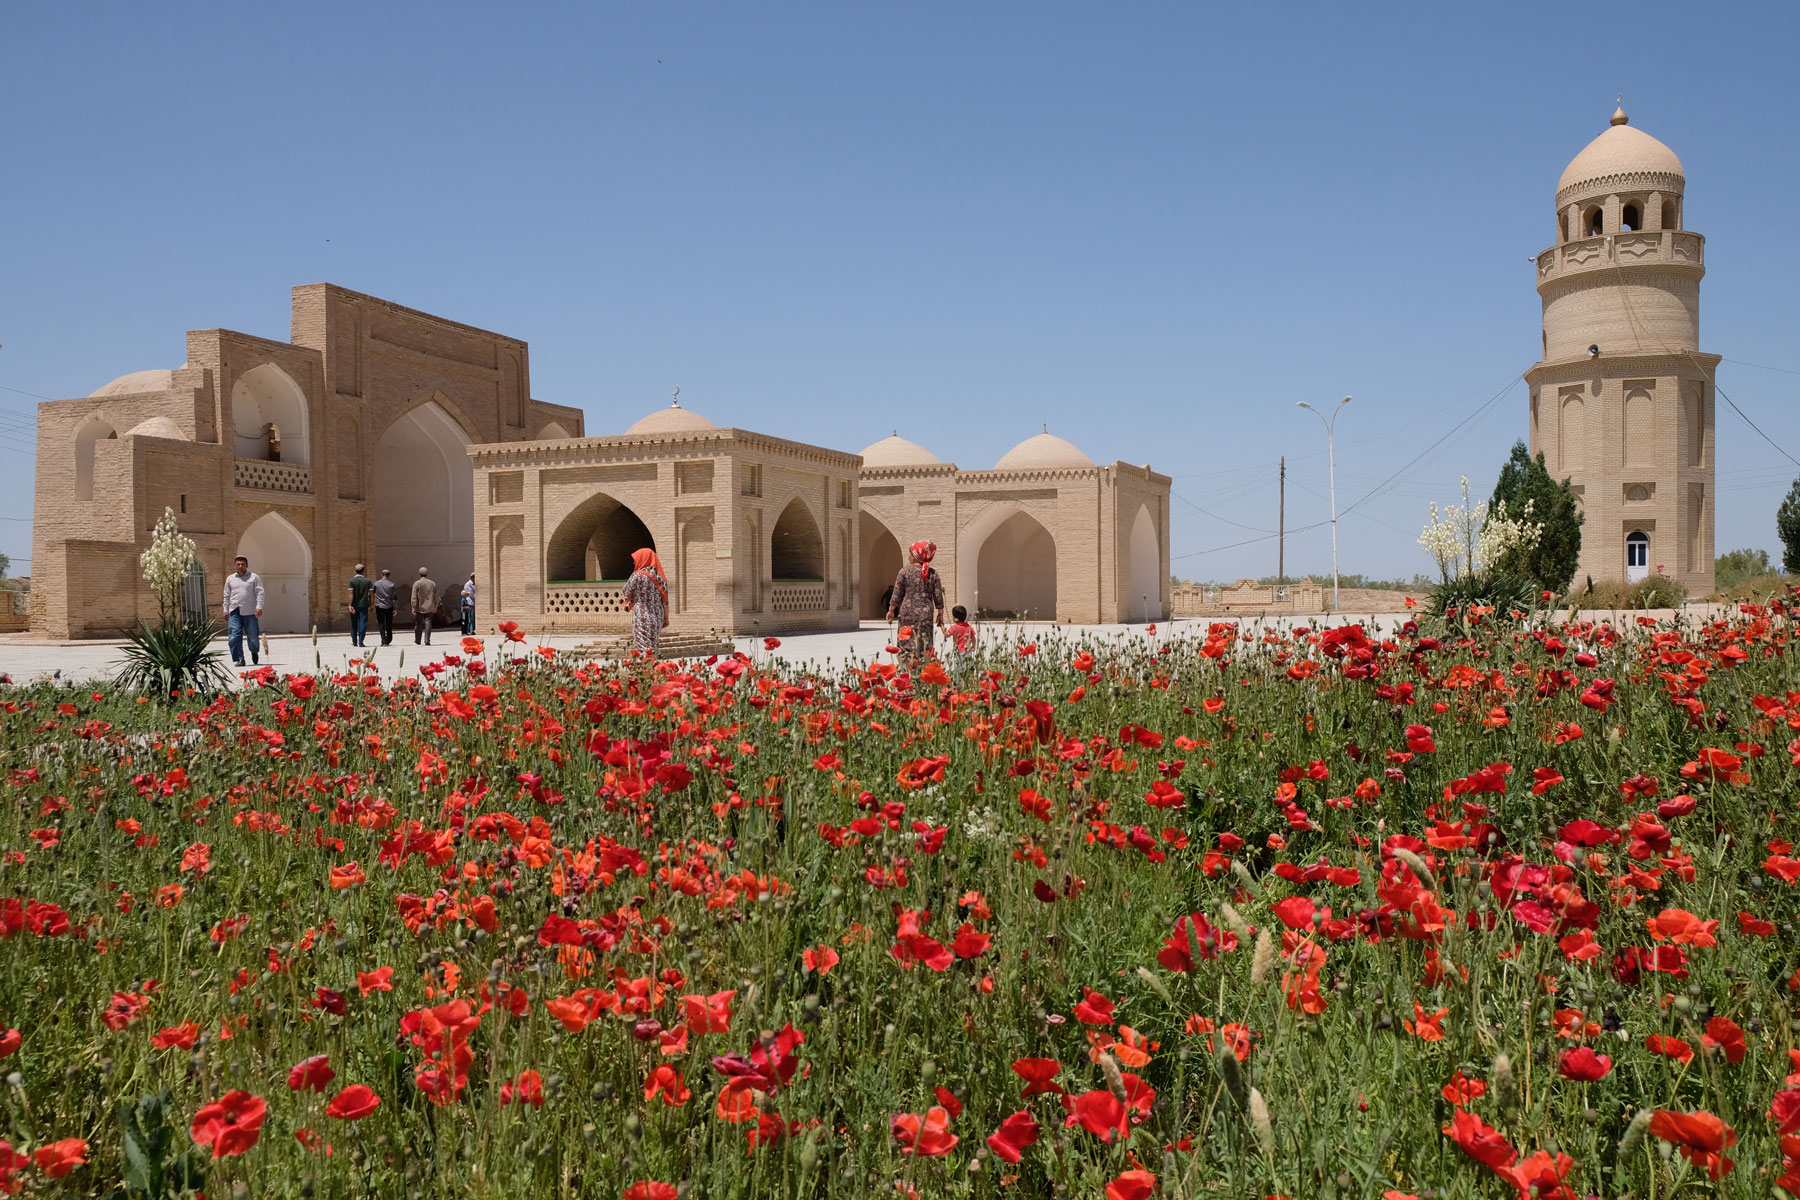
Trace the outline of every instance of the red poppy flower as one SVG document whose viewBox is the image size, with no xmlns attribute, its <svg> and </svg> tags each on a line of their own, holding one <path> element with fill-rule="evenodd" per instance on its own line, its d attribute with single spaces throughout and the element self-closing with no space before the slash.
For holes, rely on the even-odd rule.
<svg viewBox="0 0 1800 1200">
<path fill-rule="evenodd" d="M 687 1028 L 694 1035 L 729 1032 L 732 1018 L 731 1002 L 737 993 L 735 989 L 706 995 L 693 994 L 681 996 Z"/>
<path fill-rule="evenodd" d="M 87 1142 L 79 1138 L 65 1138 L 35 1150 L 34 1157 L 37 1165 L 50 1179 L 60 1178 L 86 1162 Z"/>
<path fill-rule="evenodd" d="M 242 1154 L 256 1144 L 267 1113 L 267 1104 L 264 1099 L 241 1090 L 232 1090 L 218 1100 L 203 1106 L 196 1112 L 190 1127 L 191 1136 L 196 1145 L 212 1147 L 212 1157 L 216 1159 Z"/>
<path fill-rule="evenodd" d="M 1653 1114 L 1648 1130 L 1651 1135 L 1676 1145 L 1683 1156 L 1706 1170 L 1713 1181 L 1723 1179 L 1736 1164 L 1722 1153 L 1737 1142 L 1736 1132 L 1718 1117 L 1708 1112 L 1680 1113 L 1657 1108 Z"/>
<path fill-rule="evenodd" d="M 1582 1046 L 1562 1051 L 1559 1057 L 1559 1071 L 1563 1078 L 1579 1082 L 1594 1082 L 1603 1079 L 1611 1072 L 1612 1060 L 1609 1056 L 1597 1053 L 1588 1047 Z"/>
<path fill-rule="evenodd" d="M 158 1031 L 151 1036 L 151 1043 L 154 1048 L 161 1049 L 174 1048 L 191 1049 L 199 1033 L 199 1025 L 190 1021 L 178 1026 L 167 1027 Z"/>
<path fill-rule="evenodd" d="M 392 977 L 394 969 L 390 966 L 383 966 L 372 972 L 357 972 L 357 980 L 360 991 L 365 996 L 374 991 L 392 991 Z"/>
<path fill-rule="evenodd" d="M 941 1156 L 953 1149 L 960 1139 L 947 1131 L 951 1114 L 941 1106 L 932 1106 L 923 1117 L 910 1113 L 898 1114 L 892 1118 L 891 1126 L 894 1137 L 900 1143 L 903 1155 L 927 1157 Z"/>
<path fill-rule="evenodd" d="M 503 1083 L 500 1090 L 500 1100 L 502 1107 L 517 1102 L 522 1105 L 528 1104 L 534 1107 L 541 1107 L 545 1100 L 539 1072 L 528 1069 L 519 1074 L 516 1080 Z"/>
<path fill-rule="evenodd" d="M 1279 920 L 1290 929 L 1311 929 L 1317 906 L 1311 898 L 1302 896 L 1290 896 L 1272 905 L 1271 909 Z"/>
<path fill-rule="evenodd" d="M 1065 1099 L 1069 1114 L 1067 1124 L 1071 1126 L 1077 1124 L 1107 1143 L 1130 1135 L 1129 1112 L 1124 1104 L 1109 1090 L 1101 1089 L 1087 1092 L 1070 1100 Z"/>
<path fill-rule="evenodd" d="M 691 1096 L 691 1090 L 686 1087 L 679 1071 L 671 1065 L 662 1064 L 652 1070 L 646 1080 L 644 1087 L 644 1098 L 648 1101 L 661 1095 L 666 1105 L 674 1107 L 684 1104 Z"/>
<path fill-rule="evenodd" d="M 1702 921 L 1692 913 L 1679 908 L 1665 908 L 1655 917 L 1647 919 L 1646 924 L 1649 931 L 1657 941 L 1668 940 L 1681 945 L 1710 946 L 1716 945 L 1716 939 L 1713 935 L 1719 924 L 1718 920 Z"/>
<path fill-rule="evenodd" d="M 822 945 L 816 948 L 810 948 L 804 951 L 802 955 L 804 968 L 808 973 L 816 971 L 823 976 L 839 963 L 840 957 L 837 951 L 826 945 Z"/>
<path fill-rule="evenodd" d="M 1020 1162 L 1023 1150 L 1036 1142 L 1039 1136 L 1039 1125 L 1029 1110 L 1021 1110 L 1005 1118 L 996 1132 L 988 1136 L 985 1143 L 995 1155 L 1011 1165 Z"/>
<path fill-rule="evenodd" d="M 1084 988 L 1085 998 L 1075 1005 L 1073 1011 L 1075 1016 L 1084 1023 L 1092 1025 L 1112 1025 L 1115 1002 L 1101 994 L 1090 989 Z"/>
<path fill-rule="evenodd" d="M 677 1200 L 680 1191 L 675 1185 L 653 1181 L 638 1181 L 629 1186 L 623 1194 L 622 1200 Z"/>
<path fill-rule="evenodd" d="M 1126 1171 L 1108 1183 L 1105 1189 L 1105 1200 L 1145 1200 L 1153 1194 L 1155 1189 L 1155 1176 L 1149 1170 L 1134 1169 Z"/>
<path fill-rule="evenodd" d="M 1702 1039 L 1703 1046 L 1710 1049 L 1720 1049 L 1729 1063 L 1736 1064 L 1744 1060 L 1747 1050 L 1744 1032 L 1735 1022 L 1723 1017 L 1714 1017 L 1708 1021 Z"/>
<path fill-rule="evenodd" d="M 977 931 L 971 923 L 965 922 L 957 931 L 950 948 L 959 959 L 969 959 L 981 956 L 990 947 L 992 940 L 991 936 Z"/>
<path fill-rule="evenodd" d="M 1759 918 L 1748 912 L 1740 911 L 1737 916 L 1740 931 L 1748 935 L 1760 937 L 1767 937 L 1774 934 L 1776 927 L 1774 923 L 1765 919 Z"/>
<path fill-rule="evenodd" d="M 1422 1040 L 1433 1042 L 1442 1041 L 1444 1037 L 1442 1023 L 1449 1013 L 1449 1008 L 1440 1008 L 1428 1015 L 1422 1007 L 1415 1001 L 1413 1006 L 1415 1015 L 1414 1019 L 1403 1022 L 1405 1029 Z"/>
<path fill-rule="evenodd" d="M 1685 1066 L 1693 1059 L 1693 1048 L 1683 1040 L 1665 1035 L 1655 1034 L 1645 1038 L 1645 1045 L 1651 1052 L 1675 1059 Z"/>
<path fill-rule="evenodd" d="M 342 1090 L 326 1107 L 327 1115 L 340 1120 L 359 1120 L 371 1114 L 379 1107 L 380 1099 L 367 1085 L 353 1084 Z"/>
<path fill-rule="evenodd" d="M 1498 1172 L 1512 1165 L 1517 1159 L 1516 1152 L 1504 1136 L 1473 1113 L 1459 1109 L 1450 1123 L 1442 1128 L 1444 1135 L 1452 1139 L 1465 1154 Z"/>
<path fill-rule="evenodd" d="M 1446 1085 L 1440 1090 L 1445 1101 L 1455 1106 L 1461 1107 L 1485 1095 L 1488 1089 L 1486 1083 L 1478 1079 L 1468 1079 L 1461 1070 L 1457 1070 Z"/>
<path fill-rule="evenodd" d="M 1048 1058 L 1019 1058 L 1012 1063 L 1011 1070 L 1028 1083 L 1021 1096 L 1025 1098 L 1045 1093 L 1063 1094 L 1063 1089 L 1053 1081 L 1062 1068 L 1059 1060 Z"/>
<path fill-rule="evenodd" d="M 323 1092 L 335 1075 L 335 1071 L 329 1064 L 329 1055 L 321 1054 L 304 1059 L 291 1068 L 288 1077 L 288 1086 L 294 1091 L 307 1090 Z"/>
<path fill-rule="evenodd" d="M 23 1181 L 16 1178 L 16 1172 L 26 1169 L 31 1165 L 31 1158 L 27 1155 L 14 1152 L 10 1140 L 0 1140 L 0 1194 L 12 1195 L 20 1192 L 23 1187 Z"/>
</svg>

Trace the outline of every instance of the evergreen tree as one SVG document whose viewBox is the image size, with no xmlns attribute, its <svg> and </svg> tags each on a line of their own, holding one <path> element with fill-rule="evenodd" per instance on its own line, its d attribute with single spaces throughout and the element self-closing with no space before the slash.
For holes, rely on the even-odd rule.
<svg viewBox="0 0 1800 1200">
<path fill-rule="evenodd" d="M 1777 529 L 1783 544 L 1782 560 L 1784 569 L 1791 574 L 1800 572 L 1800 478 L 1796 480 L 1777 512 Z"/>
<path fill-rule="evenodd" d="M 1539 589 L 1561 593 L 1573 578 L 1579 559 L 1583 516 L 1578 507 L 1568 478 L 1558 482 L 1549 475 L 1542 452 L 1533 457 L 1523 441 L 1517 441 L 1501 471 L 1490 504 L 1490 511 L 1496 510 L 1503 500 L 1510 517 L 1523 519 L 1527 502 L 1531 503 L 1530 522 L 1543 526 L 1541 535 L 1528 550 L 1511 550 L 1495 567 L 1500 573 L 1532 580 Z"/>
</svg>

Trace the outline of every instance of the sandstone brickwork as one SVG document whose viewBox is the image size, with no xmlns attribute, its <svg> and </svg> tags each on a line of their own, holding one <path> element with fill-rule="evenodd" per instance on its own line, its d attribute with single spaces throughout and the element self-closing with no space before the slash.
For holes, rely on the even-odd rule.
<svg viewBox="0 0 1800 1200">
<path fill-rule="evenodd" d="M 1714 588 L 1715 371 L 1720 356 L 1699 352 L 1699 284 L 1704 275 L 1704 238 L 1683 224 L 1685 176 L 1680 162 L 1666 146 L 1631 126 L 1621 108 L 1609 127 L 1571 162 L 1556 190 L 1557 243 L 1537 258 L 1538 289 L 1543 305 L 1543 359 L 1528 372 L 1531 449 L 1542 453 L 1553 477 L 1571 479 L 1585 516 L 1576 582 L 1631 579 L 1660 572 L 1701 596 Z"/>
<path fill-rule="evenodd" d="M 181 367 L 129 374 L 82 398 L 39 404 L 31 625 L 55 637 L 109 636 L 156 613 L 156 600 L 141 580 L 138 559 L 166 506 L 199 548 L 206 603 L 213 608 L 232 557 L 246 552 L 270 592 L 263 625 L 268 633 L 347 628 L 344 585 L 357 561 L 408 579 L 424 564 L 447 585 L 473 566 L 468 514 L 472 477 L 466 446 L 582 432 L 582 412 L 530 398 L 527 343 L 324 283 L 293 288 L 290 342 L 218 329 L 190 332 Z"/>
</svg>

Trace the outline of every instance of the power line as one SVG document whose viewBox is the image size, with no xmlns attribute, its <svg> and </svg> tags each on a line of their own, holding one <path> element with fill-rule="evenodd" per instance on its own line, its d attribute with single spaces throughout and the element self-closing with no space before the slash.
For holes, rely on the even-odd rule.
<svg viewBox="0 0 1800 1200">
<path fill-rule="evenodd" d="M 1800 375 L 1800 370 L 1770 366 L 1729 358 L 1723 358 L 1722 361 L 1728 362 L 1738 365 L 1743 365 L 1763 370 L 1794 375 Z"/>
<path fill-rule="evenodd" d="M 1277 531 L 1271 531 L 1261 527 L 1250 526 L 1222 516 L 1209 510 L 1179 494 L 1170 492 L 1178 499 L 1195 511 L 1223 523 L 1254 532 L 1273 534 Z"/>
<path fill-rule="evenodd" d="M 1340 511 L 1340 515 L 1350 512 L 1377 495 L 1386 487 L 1452 438 L 1463 432 L 1482 417 L 1503 399 L 1523 377 L 1522 373 L 1512 377 L 1482 405 L 1413 458 L 1347 508 Z"/>
</svg>

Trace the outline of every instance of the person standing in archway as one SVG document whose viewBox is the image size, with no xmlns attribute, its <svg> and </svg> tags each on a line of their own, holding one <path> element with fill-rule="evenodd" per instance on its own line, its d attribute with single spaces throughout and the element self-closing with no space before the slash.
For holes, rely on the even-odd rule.
<svg viewBox="0 0 1800 1200">
<path fill-rule="evenodd" d="M 438 584 L 429 578 L 429 567 L 421 566 L 418 571 L 418 577 L 412 585 L 410 596 L 414 617 L 415 644 L 431 645 L 432 620 L 436 613 L 439 596 Z"/>
<path fill-rule="evenodd" d="M 460 611 L 462 632 L 464 636 L 473 636 L 475 632 L 475 605 L 476 593 L 475 574 L 471 572 L 461 591 Z"/>
<path fill-rule="evenodd" d="M 389 645 L 392 641 L 395 611 L 397 605 L 398 589 L 391 577 L 391 570 L 384 568 L 379 573 L 379 578 L 372 584 L 374 609 L 379 630 L 381 646 Z"/>
<path fill-rule="evenodd" d="M 261 578 L 249 570 L 247 557 L 240 555 L 235 557 L 235 571 L 227 575 L 224 583 L 223 606 L 227 621 L 228 645 L 233 665 L 244 666 L 244 640 L 248 638 L 250 665 L 258 665 L 261 642 L 259 621 L 263 611 L 265 591 Z"/>
<path fill-rule="evenodd" d="M 653 658 L 657 651 L 661 630 L 669 625 L 667 584 L 662 565 L 654 549 L 642 548 L 632 553 L 633 571 L 623 588 L 623 600 L 627 610 L 631 612 L 634 643 L 637 650 L 648 651 Z"/>
<path fill-rule="evenodd" d="M 898 574 L 894 583 L 887 616 L 889 622 L 899 621 L 901 627 L 898 643 L 900 664 L 909 671 L 917 671 L 933 649 L 935 629 L 943 627 L 945 599 L 941 575 L 929 567 L 937 549 L 934 542 L 922 540 L 912 544 L 908 549 L 909 562 Z"/>
</svg>

